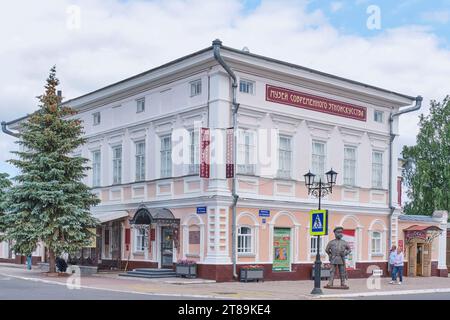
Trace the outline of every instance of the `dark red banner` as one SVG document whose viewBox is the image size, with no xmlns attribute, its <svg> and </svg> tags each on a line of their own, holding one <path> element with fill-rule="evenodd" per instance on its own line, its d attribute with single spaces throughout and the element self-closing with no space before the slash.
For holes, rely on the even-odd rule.
<svg viewBox="0 0 450 320">
<path fill-rule="evenodd" d="M 234 143 L 234 130 L 233 128 L 229 128 L 226 132 L 226 178 L 233 178 L 234 176 L 234 163 L 233 159 Z"/>
<path fill-rule="evenodd" d="M 367 108 L 317 96 L 303 93 L 284 88 L 268 85 L 266 85 L 266 100 L 268 101 L 297 107 L 344 117 L 366 122 L 367 118 Z"/>
<path fill-rule="evenodd" d="M 150 231 L 150 241 L 152 242 L 156 241 L 156 229 L 151 228 Z"/>
<path fill-rule="evenodd" d="M 208 128 L 201 128 L 200 147 L 200 177 L 203 178 L 209 178 L 210 176 L 210 129 Z"/>
</svg>

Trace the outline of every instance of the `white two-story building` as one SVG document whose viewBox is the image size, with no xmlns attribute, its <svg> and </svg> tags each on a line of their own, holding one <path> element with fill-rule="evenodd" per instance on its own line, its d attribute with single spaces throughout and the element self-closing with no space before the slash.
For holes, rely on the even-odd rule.
<svg viewBox="0 0 450 320">
<path fill-rule="evenodd" d="M 429 218 L 419 216 L 414 220 L 401 214 L 398 177 L 398 116 L 390 116 L 407 107 L 421 103 L 419 99 L 251 53 L 226 47 L 216 40 L 214 45 L 156 68 L 63 103 L 79 111 L 77 116 L 83 121 L 88 143 L 75 153 L 89 159 L 91 168 L 85 180 L 102 202 L 91 211 L 102 223 L 97 240 L 98 262 L 101 267 L 128 267 L 171 268 L 180 259 L 196 260 L 199 277 L 225 281 L 233 279 L 233 261 L 237 271 L 244 265 L 263 265 L 266 279 L 309 279 L 316 251 L 316 239 L 309 236 L 309 210 L 317 208 L 318 199 L 308 194 L 303 175 L 309 171 L 321 177 L 332 168 L 339 174 L 332 193 L 322 200 L 322 207 L 329 210 L 329 227 L 342 226 L 353 250 L 347 262 L 350 276 L 366 276 L 376 266 L 386 271 L 388 252 L 393 243 L 405 249 L 409 275 L 446 275 L 445 252 L 445 234 L 435 230 L 446 230 L 447 214 L 439 211 Z M 236 206 L 236 258 L 233 257 L 232 179 L 226 176 L 227 150 L 227 129 L 232 127 L 232 79 L 214 54 L 214 47 L 236 77 L 238 111 L 236 191 L 239 197 Z M 200 178 L 200 128 L 211 129 L 210 178 Z M 18 128 L 15 123 L 10 123 L 10 129 Z M 321 245 L 323 260 L 327 260 Z M 331 233 L 322 244 L 333 237 Z"/>
</svg>

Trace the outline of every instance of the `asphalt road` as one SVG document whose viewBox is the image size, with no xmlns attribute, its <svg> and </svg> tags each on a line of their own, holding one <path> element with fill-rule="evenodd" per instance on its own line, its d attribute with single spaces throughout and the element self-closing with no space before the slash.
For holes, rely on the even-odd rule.
<svg viewBox="0 0 450 320">
<path fill-rule="evenodd" d="M 179 297 L 152 295 L 135 294 L 123 292 L 114 292 L 105 290 L 87 289 L 83 288 L 74 290 L 69 289 L 65 286 L 13 278 L 2 276 L 0 274 L 0 300 L 187 300 L 186 297 Z"/>
<path fill-rule="evenodd" d="M 357 298 L 357 300 L 450 300 L 450 293 L 424 293 L 420 294 L 413 294 L 401 295 L 387 296 L 383 296 L 365 297 Z"/>
</svg>

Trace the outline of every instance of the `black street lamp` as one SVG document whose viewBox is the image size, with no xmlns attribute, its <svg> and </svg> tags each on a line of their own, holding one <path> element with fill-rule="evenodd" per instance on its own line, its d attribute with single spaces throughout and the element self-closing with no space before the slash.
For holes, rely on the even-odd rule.
<svg viewBox="0 0 450 320">
<path fill-rule="evenodd" d="M 305 180 L 305 184 L 308 189 L 308 194 L 317 197 L 319 201 L 318 209 L 321 210 L 321 198 L 327 195 L 332 193 L 332 188 L 336 183 L 337 173 L 331 169 L 330 171 L 326 172 L 326 176 L 327 182 L 322 182 L 322 178 L 319 179 L 319 183 L 314 181 L 315 175 L 309 171 L 308 173 L 304 175 Z M 314 288 L 310 294 L 322 294 L 321 285 L 321 268 L 320 243 L 320 236 L 317 236 L 317 242 L 316 258 L 314 266 Z"/>
</svg>

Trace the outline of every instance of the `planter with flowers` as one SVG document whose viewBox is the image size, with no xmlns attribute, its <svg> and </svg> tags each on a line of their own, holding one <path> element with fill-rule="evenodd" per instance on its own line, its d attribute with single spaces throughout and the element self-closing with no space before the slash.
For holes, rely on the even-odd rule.
<svg viewBox="0 0 450 320">
<path fill-rule="evenodd" d="M 176 275 L 182 277 L 192 278 L 196 278 L 197 276 L 197 269 L 196 262 L 192 260 L 181 260 L 177 262 L 176 267 Z"/>
<path fill-rule="evenodd" d="M 242 282 L 255 281 L 259 282 L 259 280 L 263 280 L 264 278 L 264 270 L 263 266 L 257 265 L 245 265 L 247 266 L 242 266 L 240 269 L 240 281 Z"/>
<path fill-rule="evenodd" d="M 321 274 L 321 279 L 329 279 L 331 275 L 331 265 L 328 263 L 324 263 L 323 265 L 322 263 Z M 313 263 L 312 272 L 312 278 L 314 281 L 315 273 L 315 266 Z"/>
</svg>

